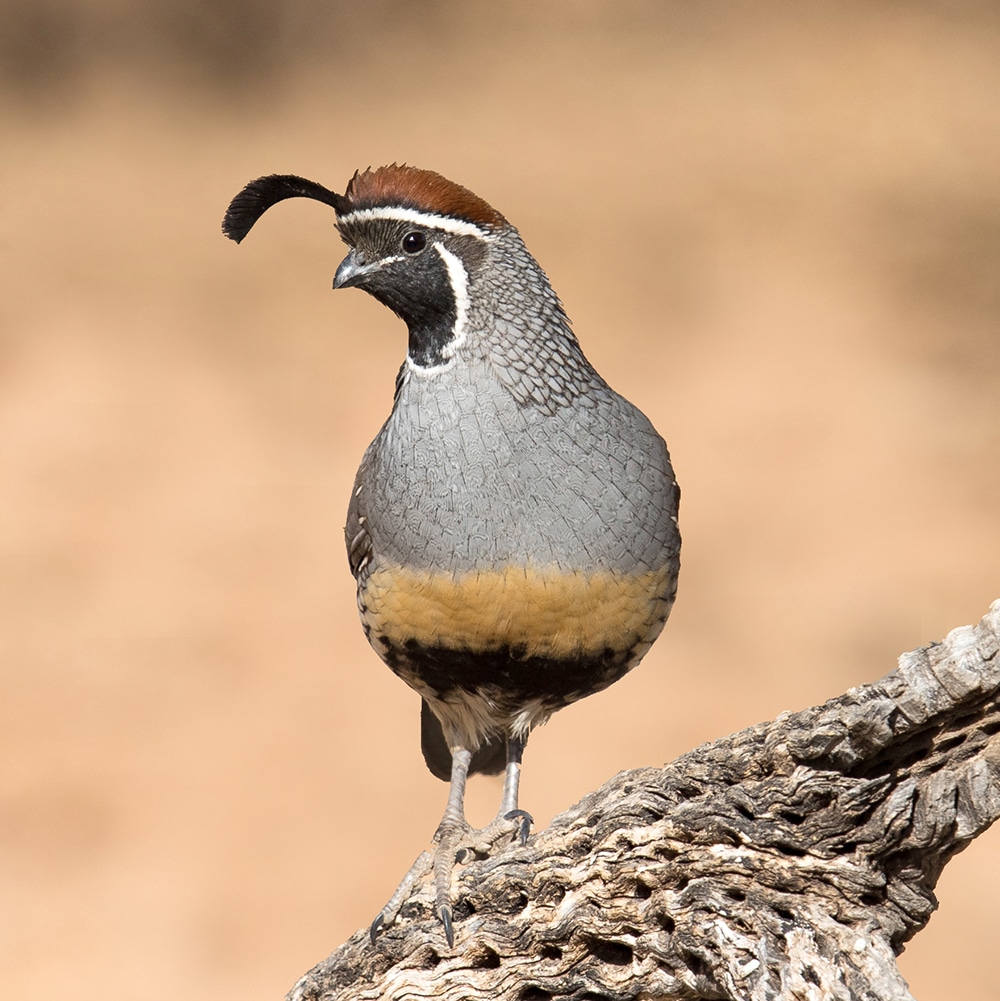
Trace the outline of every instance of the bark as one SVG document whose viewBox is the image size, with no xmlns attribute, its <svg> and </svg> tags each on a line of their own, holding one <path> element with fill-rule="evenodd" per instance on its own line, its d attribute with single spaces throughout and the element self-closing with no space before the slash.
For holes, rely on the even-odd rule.
<svg viewBox="0 0 1000 1001">
<path fill-rule="evenodd" d="M 514 999 L 521 1001 L 657 998 L 712 999 L 910 999 L 894 958 L 937 908 L 933 890 L 945 863 L 1000 815 L 1000 604 L 997 600 L 979 625 L 954 629 L 943 641 L 901 656 L 897 668 L 876 683 L 855 688 L 821 706 L 789 714 L 697 748 L 664 767 L 624 771 L 560 816 L 522 847 L 511 843 L 455 869 L 455 948 L 449 950 L 433 910 L 433 889 L 427 879 L 415 888 L 399 917 L 372 945 L 365 928 L 302 978 L 287 996 L 294 1001 L 359 998 Z"/>
</svg>

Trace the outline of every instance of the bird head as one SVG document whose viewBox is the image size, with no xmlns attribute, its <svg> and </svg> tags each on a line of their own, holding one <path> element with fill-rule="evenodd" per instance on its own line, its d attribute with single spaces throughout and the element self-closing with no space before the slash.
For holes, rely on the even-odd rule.
<svg viewBox="0 0 1000 1001">
<path fill-rule="evenodd" d="M 224 234 L 239 243 L 268 208 L 289 197 L 308 197 L 333 207 L 337 215 L 336 226 L 350 251 L 338 268 L 333 283 L 335 289 L 356 287 L 366 291 L 402 318 L 409 328 L 409 362 L 422 370 L 446 365 L 464 339 L 472 276 L 484 266 L 492 240 L 509 226 L 503 216 L 476 194 L 432 171 L 396 164 L 355 173 L 342 196 L 319 184 L 294 175 L 270 175 L 251 182 L 231 201 L 223 222 Z"/>
</svg>

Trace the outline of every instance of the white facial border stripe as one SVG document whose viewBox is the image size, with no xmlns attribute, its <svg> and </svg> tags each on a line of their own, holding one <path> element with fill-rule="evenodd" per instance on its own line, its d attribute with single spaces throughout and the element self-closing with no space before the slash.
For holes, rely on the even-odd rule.
<svg viewBox="0 0 1000 1001">
<path fill-rule="evenodd" d="M 407 366 L 411 371 L 424 375 L 433 375 L 449 369 L 453 364 L 458 350 L 467 338 L 467 324 L 470 302 L 468 291 L 468 273 L 460 258 L 438 241 L 431 245 L 445 264 L 454 298 L 456 318 L 451 339 L 443 347 L 441 352 L 445 359 L 441 364 L 430 366 L 419 366 L 407 355 Z"/>
<path fill-rule="evenodd" d="M 382 219 L 410 222 L 420 226 L 437 229 L 457 236 L 470 236 L 480 239 L 487 239 L 490 235 L 489 231 L 470 222 L 432 213 L 423 212 L 409 208 L 388 206 L 376 208 L 361 209 L 339 215 L 338 222 L 349 225 L 355 222 Z"/>
<path fill-rule="evenodd" d="M 445 263 L 455 299 L 456 317 L 453 337 L 441 352 L 449 359 L 453 357 L 459 348 L 465 341 L 467 333 L 466 328 L 470 302 L 468 292 L 468 273 L 459 257 L 440 243 L 436 243 L 432 246 Z"/>
</svg>

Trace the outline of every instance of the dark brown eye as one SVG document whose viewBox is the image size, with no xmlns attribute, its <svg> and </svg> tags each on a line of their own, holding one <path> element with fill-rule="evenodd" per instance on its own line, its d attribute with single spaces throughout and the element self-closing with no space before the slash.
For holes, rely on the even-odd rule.
<svg viewBox="0 0 1000 1001">
<path fill-rule="evenodd" d="M 426 244 L 426 238 L 425 234 L 419 231 L 413 231 L 405 235 L 402 240 L 401 245 L 404 252 L 408 254 L 417 254 L 425 248 Z"/>
</svg>

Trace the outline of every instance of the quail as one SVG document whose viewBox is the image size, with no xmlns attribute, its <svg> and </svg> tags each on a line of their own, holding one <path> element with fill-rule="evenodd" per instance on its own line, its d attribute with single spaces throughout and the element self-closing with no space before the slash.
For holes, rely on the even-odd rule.
<svg viewBox="0 0 1000 1001">
<path fill-rule="evenodd" d="M 232 200 L 223 223 L 224 234 L 239 243 L 267 208 L 288 197 L 310 197 L 335 209 L 337 231 L 351 250 L 337 269 L 333 288 L 360 288 L 391 309 L 408 326 L 408 353 L 397 375 L 391 413 L 362 458 L 347 511 L 346 541 L 362 624 L 371 645 L 390 669 L 421 696 L 421 749 L 430 772 L 451 784 L 433 853 L 424 852 L 372 926 L 372 937 L 394 917 L 417 876 L 433 865 L 436 909 L 450 945 L 454 940 L 451 877 L 457 850 L 469 833 L 462 802 L 469 773 L 505 774 L 500 810 L 491 828 L 525 840 L 531 818 L 517 807 L 521 756 L 528 735 L 558 709 L 610 686 L 638 663 L 658 636 L 674 602 L 679 567 L 678 490 L 665 443 L 644 414 L 609 387 L 584 356 L 560 302 L 517 230 L 481 197 L 432 171 L 394 164 L 355 173 L 342 195 L 295 175 L 270 175 L 251 182 Z"/>
</svg>

